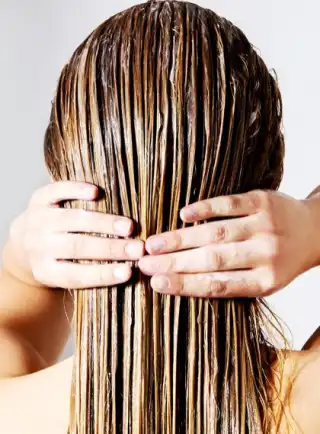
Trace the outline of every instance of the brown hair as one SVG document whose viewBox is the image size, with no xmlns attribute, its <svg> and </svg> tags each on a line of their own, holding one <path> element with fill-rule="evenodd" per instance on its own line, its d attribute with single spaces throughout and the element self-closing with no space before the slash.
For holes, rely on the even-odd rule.
<svg viewBox="0 0 320 434">
<path fill-rule="evenodd" d="M 56 180 L 84 180 L 99 185 L 104 193 L 99 201 L 91 205 L 74 202 L 70 206 L 93 208 L 98 211 L 125 215 L 133 218 L 139 227 L 135 237 L 144 239 L 153 234 L 182 227 L 178 211 L 186 204 L 218 195 L 243 192 L 253 189 L 277 189 L 282 176 L 284 144 L 281 128 L 282 115 L 281 98 L 275 79 L 241 31 L 227 20 L 194 4 L 176 1 L 151 1 L 117 14 L 98 27 L 77 49 L 61 74 L 45 139 L 45 154 L 47 166 Z M 269 433 L 273 418 L 269 394 L 271 358 L 278 351 L 267 341 L 266 330 L 273 320 L 260 299 L 210 300 L 165 296 L 152 292 L 148 278 L 137 271 L 128 284 L 107 290 L 94 289 L 74 292 L 76 348 L 71 405 L 70 432 L 74 434 L 130 433 L 135 434 L 185 433 L 192 434 L 222 434 Z"/>
</svg>

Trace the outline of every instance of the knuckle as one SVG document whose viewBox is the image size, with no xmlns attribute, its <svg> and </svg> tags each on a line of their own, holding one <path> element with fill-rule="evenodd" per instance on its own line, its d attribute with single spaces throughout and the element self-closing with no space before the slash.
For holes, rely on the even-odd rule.
<svg viewBox="0 0 320 434">
<path fill-rule="evenodd" d="M 43 273 L 41 268 L 39 267 L 35 267 L 32 269 L 32 273 L 35 280 L 39 282 L 42 282 L 42 273 Z"/>
<path fill-rule="evenodd" d="M 216 242 L 219 243 L 223 242 L 227 239 L 228 233 L 228 232 L 225 225 L 221 224 L 217 225 L 213 231 L 211 239 L 212 239 L 212 242 Z"/>
<path fill-rule="evenodd" d="M 205 199 L 207 200 L 203 200 L 201 203 L 203 213 L 211 213 L 212 211 L 212 200 L 210 199 Z"/>
<path fill-rule="evenodd" d="M 241 199 L 240 195 L 233 195 L 225 197 L 225 203 L 226 211 L 227 213 L 231 213 L 236 212 L 240 207 L 241 209 Z"/>
<path fill-rule="evenodd" d="M 70 255 L 75 258 L 83 251 L 84 244 L 81 237 L 76 235 L 72 237 L 69 243 L 69 247 Z"/>
<path fill-rule="evenodd" d="M 213 269 L 213 260 L 214 250 L 211 248 L 204 248 L 201 252 L 201 257 L 199 257 L 200 262 L 203 263 L 203 267 L 204 271 L 209 271 Z"/>
<path fill-rule="evenodd" d="M 224 268 L 225 263 L 224 258 L 220 252 L 219 252 L 215 249 L 211 247 L 210 248 L 204 249 L 203 253 L 204 255 L 204 262 L 207 270 L 213 271 L 214 270 L 218 271 Z"/>
<path fill-rule="evenodd" d="M 70 209 L 62 208 L 56 208 L 48 210 L 51 211 L 53 215 L 50 217 L 54 216 L 57 228 L 58 227 L 63 227 L 67 224 L 65 223 L 74 222 L 74 215 L 72 215 L 72 210 L 70 213 Z M 77 219 L 78 221 L 78 216 Z"/>
<path fill-rule="evenodd" d="M 42 232 L 46 230 L 47 228 L 50 229 L 52 223 L 52 219 L 51 219 L 47 209 L 42 209 L 40 208 L 35 212 L 26 213 L 25 220 L 25 225 L 28 229 L 29 228 L 38 232 L 42 231 Z"/>
<path fill-rule="evenodd" d="M 99 243 L 100 243 L 104 253 L 107 256 L 111 259 L 113 258 L 117 258 L 123 255 L 124 255 L 125 249 L 125 245 L 120 240 L 111 238 L 99 237 L 97 237 Z"/>
<path fill-rule="evenodd" d="M 28 230 L 39 233 L 42 232 L 42 233 L 50 231 L 52 224 L 52 219 L 47 209 L 38 208 L 35 212 L 26 212 L 23 217 L 22 223 L 24 232 Z"/>
<path fill-rule="evenodd" d="M 259 211 L 264 213 L 265 217 L 266 217 L 272 221 L 274 212 L 273 214 L 274 209 L 273 202 L 273 196 L 271 192 L 269 191 L 259 190 L 255 190 L 255 191 L 248 193 L 251 198 L 252 205 L 255 210 Z"/>
<path fill-rule="evenodd" d="M 239 294 L 240 295 L 244 296 L 248 295 L 249 289 L 248 281 L 244 278 L 242 278 L 237 281 L 237 291 Z"/>
<path fill-rule="evenodd" d="M 79 226 L 85 228 L 89 226 L 87 225 L 90 225 L 92 218 L 91 214 L 86 210 L 84 209 L 75 209 L 77 210 L 72 210 L 76 212 L 74 212 L 70 213 L 70 219 L 73 219 L 76 213 L 76 217 L 79 223 Z"/>
<path fill-rule="evenodd" d="M 84 277 L 81 273 L 79 274 L 73 271 L 70 271 L 66 264 L 64 264 L 65 266 L 61 269 L 59 273 L 54 274 L 58 276 L 54 278 L 55 283 L 55 287 L 56 286 L 66 289 L 73 289 L 83 287 L 83 277 Z"/>
<path fill-rule="evenodd" d="M 264 231 L 270 233 L 274 233 L 276 230 L 276 226 L 274 216 L 269 212 L 265 211 L 261 211 L 260 214 L 259 218 L 261 219 L 262 223 L 262 227 Z"/>
<path fill-rule="evenodd" d="M 190 292 L 191 289 L 192 291 L 192 287 L 189 286 L 181 276 L 177 275 L 176 274 L 174 281 L 174 289 L 175 295 L 182 296 L 184 296 Z"/>
<path fill-rule="evenodd" d="M 258 209 L 266 211 L 267 213 L 271 213 L 272 209 L 272 196 L 269 191 L 265 191 L 261 190 L 257 192 L 257 194 L 259 198 L 259 205 Z"/>
<path fill-rule="evenodd" d="M 228 247 L 228 257 L 230 258 L 230 262 L 233 263 L 237 262 L 242 253 L 241 250 L 240 252 L 236 243 L 230 243 Z M 246 252 L 242 254 L 247 256 L 247 252 Z M 225 263 L 222 265 L 226 265 Z M 226 262 L 225 260 L 224 262 Z"/>
<path fill-rule="evenodd" d="M 278 239 L 275 237 L 269 237 L 265 240 L 264 244 L 264 248 L 263 246 L 264 253 L 267 259 L 272 262 L 276 262 L 279 256 L 280 252 L 280 248 Z"/>
<path fill-rule="evenodd" d="M 47 270 L 44 264 L 40 262 L 36 262 L 38 263 L 33 264 L 32 269 L 32 274 L 35 280 L 40 283 L 44 284 L 48 284 L 48 275 Z"/>
<path fill-rule="evenodd" d="M 177 232 L 172 233 L 172 237 L 171 241 L 169 238 L 167 241 L 168 245 L 173 246 L 171 247 L 175 249 L 179 249 L 182 247 L 183 243 L 182 238 L 180 233 L 176 231 Z"/>
<path fill-rule="evenodd" d="M 253 232 L 252 227 L 248 224 L 243 222 L 237 226 L 234 231 L 234 241 L 247 239 L 251 236 Z"/>
<path fill-rule="evenodd" d="M 227 292 L 227 282 L 219 279 L 211 278 L 208 287 L 208 297 L 212 298 L 217 297 L 222 297 L 226 296 Z"/>
<path fill-rule="evenodd" d="M 175 272 L 183 269 L 184 263 L 183 265 L 183 260 L 178 261 L 178 259 L 176 255 L 174 254 L 170 255 L 167 255 L 169 256 L 165 259 L 163 259 L 163 265 L 161 268 L 163 267 L 163 272 L 167 273 L 170 272 Z"/>
<path fill-rule="evenodd" d="M 70 210 L 66 210 L 65 208 L 58 208 L 54 209 L 50 209 L 48 212 L 48 216 L 46 226 L 51 228 L 50 231 L 56 231 L 61 233 L 65 233 L 71 228 L 75 228 L 75 221 L 78 227 L 78 218 L 75 219 L 75 216 L 72 215 L 72 211 L 69 215 Z"/>
<path fill-rule="evenodd" d="M 260 209 L 262 208 L 265 201 L 266 192 L 262 190 L 255 190 L 250 192 L 249 191 L 248 197 L 250 201 L 252 208 L 256 209 Z"/>
<path fill-rule="evenodd" d="M 197 216 L 201 218 L 201 219 L 208 218 L 212 215 L 213 211 L 213 207 L 212 200 L 208 199 L 200 202 L 197 206 Z"/>
<path fill-rule="evenodd" d="M 65 274 L 61 274 L 61 276 L 55 279 L 55 284 L 54 286 L 65 289 L 72 289 L 77 288 L 78 284 L 79 282 L 80 284 L 80 279 L 78 279 L 74 276 L 70 276 Z"/>
<path fill-rule="evenodd" d="M 263 294 L 263 295 L 267 295 L 272 292 L 276 290 L 279 286 L 275 270 L 273 267 L 271 267 L 264 271 L 263 276 L 261 280 L 261 287 Z"/>
</svg>

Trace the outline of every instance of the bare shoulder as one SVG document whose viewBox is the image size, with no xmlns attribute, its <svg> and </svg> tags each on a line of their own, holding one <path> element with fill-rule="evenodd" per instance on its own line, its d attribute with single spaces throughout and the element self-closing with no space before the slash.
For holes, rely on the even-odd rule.
<svg viewBox="0 0 320 434">
<path fill-rule="evenodd" d="M 281 384 L 275 380 L 276 389 L 279 394 L 284 405 L 284 417 L 282 419 L 280 433 L 290 432 L 294 433 L 313 434 L 318 434 L 320 431 L 320 413 L 319 409 L 320 395 L 320 348 L 301 351 L 294 351 L 286 353 L 283 366 L 283 375 Z"/>
<path fill-rule="evenodd" d="M 0 380 L 0 433 L 13 434 L 44 434 L 65 434 L 67 431 L 69 402 L 73 360 L 70 358 L 53 366 L 33 374 L 20 377 Z"/>
</svg>

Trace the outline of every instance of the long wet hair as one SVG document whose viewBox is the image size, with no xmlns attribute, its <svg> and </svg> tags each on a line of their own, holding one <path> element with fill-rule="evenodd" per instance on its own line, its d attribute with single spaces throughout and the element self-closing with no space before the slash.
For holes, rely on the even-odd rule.
<svg viewBox="0 0 320 434">
<path fill-rule="evenodd" d="M 77 49 L 61 73 L 45 138 L 45 159 L 54 180 L 80 180 L 97 184 L 103 193 L 98 201 L 93 203 L 72 202 L 66 205 L 128 216 L 137 223 L 135 237 L 144 240 L 151 235 L 183 227 L 178 211 L 187 204 L 219 195 L 244 192 L 254 189 L 277 189 L 282 177 L 284 145 L 282 130 L 282 103 L 276 80 L 245 36 L 235 25 L 211 11 L 190 3 L 175 1 L 151 1 L 131 8 L 112 17 L 97 28 Z M 276 419 L 270 397 L 272 362 L 282 355 L 270 341 L 266 329 L 277 330 L 274 318 L 262 299 L 225 300 L 185 298 L 157 294 L 152 291 L 149 278 L 135 271 L 129 283 L 109 289 L 93 289 L 74 292 L 76 347 L 71 401 L 70 434 L 247 434 L 269 433 Z"/>
</svg>

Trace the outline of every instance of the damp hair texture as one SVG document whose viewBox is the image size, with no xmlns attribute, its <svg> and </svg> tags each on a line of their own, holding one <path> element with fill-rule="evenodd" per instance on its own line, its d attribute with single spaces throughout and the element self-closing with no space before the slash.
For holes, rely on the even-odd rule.
<svg viewBox="0 0 320 434">
<path fill-rule="evenodd" d="M 282 130 L 282 103 L 276 80 L 242 32 L 230 22 L 211 11 L 189 3 L 174 1 L 158 1 L 138 5 L 114 16 L 98 27 L 77 49 L 61 73 L 45 138 L 45 159 L 54 180 L 75 180 L 91 182 L 99 186 L 102 193 L 98 201 L 93 203 L 71 202 L 65 205 L 127 216 L 137 222 L 136 238 L 145 240 L 149 235 L 184 227 L 178 212 L 186 204 L 220 195 L 245 192 L 254 189 L 277 189 L 282 177 L 284 145 Z M 248 434 L 268 433 L 277 422 L 271 378 L 273 361 L 284 356 L 270 338 L 282 333 L 278 321 L 262 299 L 201 299 L 156 294 L 150 287 L 150 279 L 135 270 L 128 284 L 103 290 L 99 288 L 74 292 L 76 348 L 71 401 L 70 434 Z"/>
</svg>

